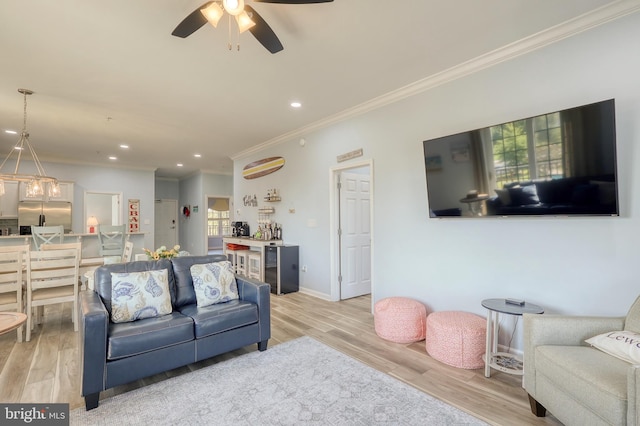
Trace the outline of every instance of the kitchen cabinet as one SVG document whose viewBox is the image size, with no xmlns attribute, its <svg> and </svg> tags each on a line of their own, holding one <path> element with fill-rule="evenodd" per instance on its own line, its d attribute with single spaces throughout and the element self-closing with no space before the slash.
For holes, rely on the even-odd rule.
<svg viewBox="0 0 640 426">
<path fill-rule="evenodd" d="M 18 182 L 12 181 L 4 181 L 5 193 L 4 195 L 0 196 L 0 217 L 5 218 L 18 218 L 18 191 L 19 189 Z"/>
<path fill-rule="evenodd" d="M 26 196 L 27 182 L 20 182 L 19 193 L 19 201 L 64 201 L 68 202 L 73 203 L 74 186 L 73 182 L 59 182 L 60 191 L 59 195 L 54 197 L 50 196 L 46 193 L 39 197 L 34 198 L 30 198 Z"/>
</svg>

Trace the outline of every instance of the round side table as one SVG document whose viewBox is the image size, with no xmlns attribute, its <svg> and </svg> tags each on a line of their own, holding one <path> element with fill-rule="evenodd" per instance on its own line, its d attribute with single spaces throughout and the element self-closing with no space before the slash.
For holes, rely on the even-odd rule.
<svg viewBox="0 0 640 426">
<path fill-rule="evenodd" d="M 466 203 L 468 207 L 468 215 L 473 216 L 482 216 L 482 210 L 480 204 L 481 202 L 486 200 L 490 198 L 488 194 L 479 194 L 474 197 L 466 197 L 459 200 L 462 203 Z"/>
<path fill-rule="evenodd" d="M 523 366 L 521 358 L 513 354 L 498 351 L 499 315 L 504 314 L 520 316 L 525 313 L 538 314 L 544 313 L 544 309 L 537 305 L 526 302 L 522 305 L 507 303 L 507 299 L 487 299 L 482 301 L 482 306 L 488 310 L 487 318 L 486 341 L 486 351 L 484 356 L 485 366 L 485 377 L 490 377 L 491 373 L 491 368 L 510 374 L 523 376 Z"/>
</svg>

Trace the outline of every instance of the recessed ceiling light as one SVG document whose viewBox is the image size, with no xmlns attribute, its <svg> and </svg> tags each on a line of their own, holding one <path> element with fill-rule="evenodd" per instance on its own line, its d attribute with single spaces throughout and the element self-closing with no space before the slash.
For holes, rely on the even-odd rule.
<svg viewBox="0 0 640 426">
<path fill-rule="evenodd" d="M 19 146 L 15 146 L 14 149 L 17 150 L 22 150 L 23 148 Z"/>
<path fill-rule="evenodd" d="M 109 160 L 117 160 L 117 157 L 113 156 L 109 156 L 109 158 L 108 156 Z"/>
<path fill-rule="evenodd" d="M 181 163 L 177 163 L 177 167 L 183 167 L 183 164 Z"/>
<path fill-rule="evenodd" d="M 129 145 L 125 144 L 120 144 L 120 146 L 119 144 L 120 148 L 124 149 L 128 149 L 129 147 Z"/>
<path fill-rule="evenodd" d="M 5 130 L 5 133 L 12 134 L 17 134 L 17 131 L 11 130 Z"/>
<path fill-rule="evenodd" d="M 296 101 L 290 103 L 290 106 L 294 108 L 299 108 L 303 105 L 300 102 Z"/>
<path fill-rule="evenodd" d="M 197 158 L 201 158 L 201 154 L 194 154 L 194 157 Z"/>
</svg>

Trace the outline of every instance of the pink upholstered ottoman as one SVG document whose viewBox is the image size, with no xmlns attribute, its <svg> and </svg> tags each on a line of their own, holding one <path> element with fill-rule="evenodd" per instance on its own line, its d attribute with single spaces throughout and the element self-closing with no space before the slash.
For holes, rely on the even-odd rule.
<svg viewBox="0 0 640 426">
<path fill-rule="evenodd" d="M 419 341 L 425 339 L 427 314 L 425 305 L 413 299 L 402 297 L 391 297 L 382 299 L 375 303 L 374 310 L 374 325 L 376 334 L 380 337 L 398 343 L 409 343 Z"/>
<path fill-rule="evenodd" d="M 472 313 L 456 311 L 432 312 L 427 318 L 426 350 L 431 357 L 446 364 L 463 369 L 475 369 L 484 367 L 483 355 L 486 347 L 486 319 Z"/>
</svg>

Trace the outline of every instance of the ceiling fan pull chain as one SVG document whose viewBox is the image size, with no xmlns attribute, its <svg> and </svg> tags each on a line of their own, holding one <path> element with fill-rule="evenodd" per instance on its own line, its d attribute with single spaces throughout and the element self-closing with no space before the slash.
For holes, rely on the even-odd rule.
<svg viewBox="0 0 640 426">
<path fill-rule="evenodd" d="M 231 15 L 228 15 L 228 48 L 230 52 L 232 49 L 232 43 L 231 24 Z"/>
</svg>

